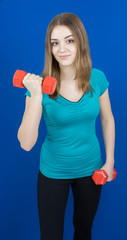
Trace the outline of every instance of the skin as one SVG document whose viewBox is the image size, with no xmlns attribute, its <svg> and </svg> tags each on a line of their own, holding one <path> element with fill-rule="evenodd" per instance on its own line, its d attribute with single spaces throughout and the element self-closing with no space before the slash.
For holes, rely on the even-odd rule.
<svg viewBox="0 0 127 240">
<path fill-rule="evenodd" d="M 77 46 L 74 37 L 75 36 L 66 38 L 68 39 L 63 39 L 66 37 L 73 34 L 70 29 L 66 26 L 56 26 L 53 30 L 51 34 L 51 39 L 58 39 L 56 40 L 52 40 L 50 41 L 55 43 L 52 46 L 52 53 L 54 57 L 58 62 L 61 70 L 61 84 L 68 86 L 73 84 L 74 86 L 75 68 L 75 62 L 77 50 Z M 102 129 L 105 147 L 106 155 L 106 161 L 105 163 L 100 170 L 105 170 L 109 177 L 108 177 L 107 181 L 109 182 L 111 181 L 113 176 L 114 159 L 114 155 L 115 133 L 115 124 L 114 119 L 111 108 L 111 105 L 109 97 L 108 88 L 99 99 L 100 105 L 100 114 Z M 71 55 L 66 59 L 62 60 L 60 57 L 62 55 Z M 74 41 L 74 42 L 69 40 L 73 39 Z"/>
</svg>

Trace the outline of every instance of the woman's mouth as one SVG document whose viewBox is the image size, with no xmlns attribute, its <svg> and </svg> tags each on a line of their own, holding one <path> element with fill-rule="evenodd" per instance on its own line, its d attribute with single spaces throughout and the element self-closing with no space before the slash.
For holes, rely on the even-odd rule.
<svg viewBox="0 0 127 240">
<path fill-rule="evenodd" d="M 65 59 L 70 56 L 68 55 L 64 55 L 59 57 L 62 59 Z"/>
</svg>

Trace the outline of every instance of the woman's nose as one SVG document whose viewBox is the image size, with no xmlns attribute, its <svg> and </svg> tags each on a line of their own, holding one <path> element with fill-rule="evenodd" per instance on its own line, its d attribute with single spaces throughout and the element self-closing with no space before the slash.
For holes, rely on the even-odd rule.
<svg viewBox="0 0 127 240">
<path fill-rule="evenodd" d="M 59 45 L 59 49 L 62 50 L 64 50 L 66 47 L 64 43 L 60 43 Z"/>
</svg>

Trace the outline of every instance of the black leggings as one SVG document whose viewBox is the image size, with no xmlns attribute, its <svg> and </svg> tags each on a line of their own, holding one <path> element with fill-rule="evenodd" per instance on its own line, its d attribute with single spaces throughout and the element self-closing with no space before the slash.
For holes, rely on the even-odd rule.
<svg viewBox="0 0 127 240">
<path fill-rule="evenodd" d="M 71 179 L 55 179 L 47 177 L 40 172 L 39 170 L 37 186 L 38 209 L 39 213 L 40 230 L 41 236 L 40 240 L 63 240 L 64 219 L 66 207 L 67 202 L 69 194 L 69 187 L 71 186 L 74 199 L 74 210 L 73 219 L 74 233 L 73 240 L 91 240 L 91 231 L 93 220 L 97 210 L 101 193 L 102 185 L 96 185 L 92 179 L 92 176 L 83 177 L 79 178 Z"/>
</svg>

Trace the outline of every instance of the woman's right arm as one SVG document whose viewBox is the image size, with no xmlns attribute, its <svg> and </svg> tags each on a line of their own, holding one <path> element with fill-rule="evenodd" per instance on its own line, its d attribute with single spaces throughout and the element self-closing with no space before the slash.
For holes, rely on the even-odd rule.
<svg viewBox="0 0 127 240">
<path fill-rule="evenodd" d="M 38 131 L 41 118 L 43 109 L 42 102 L 43 95 L 38 95 L 40 96 L 32 96 L 30 97 L 26 96 L 26 103 L 25 110 L 21 124 L 18 130 L 18 132 L 17 137 L 20 143 L 21 147 L 22 148 L 27 151 L 30 151 L 35 144 L 37 140 L 38 136 Z"/>
</svg>

